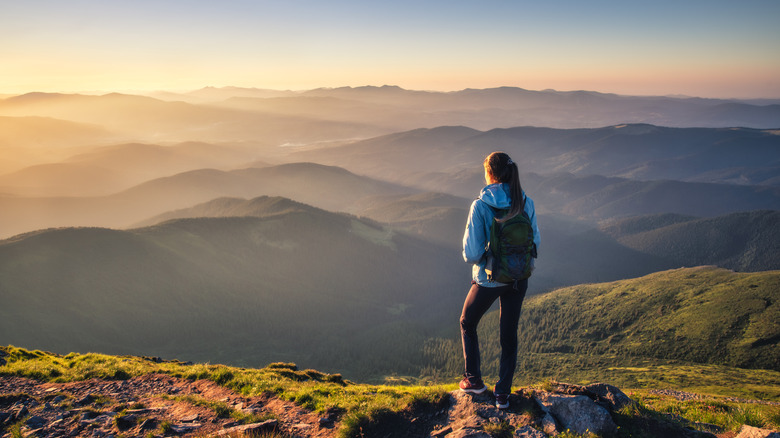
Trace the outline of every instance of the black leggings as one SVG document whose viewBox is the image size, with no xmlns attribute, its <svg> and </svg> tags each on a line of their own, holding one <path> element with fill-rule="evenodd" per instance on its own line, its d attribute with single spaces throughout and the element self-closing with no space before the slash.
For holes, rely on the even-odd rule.
<svg viewBox="0 0 780 438">
<path fill-rule="evenodd" d="M 496 299 L 500 299 L 500 335 L 501 355 L 499 367 L 499 379 L 495 387 L 495 393 L 502 394 L 510 394 L 512 381 L 517 361 L 517 345 L 518 325 L 522 304 L 528 285 L 528 279 L 513 284 L 497 287 L 483 287 L 473 282 L 465 301 L 460 319 L 462 341 L 465 364 L 465 376 L 470 377 L 481 378 L 479 344 L 477 332 L 477 327 L 482 317 L 489 309 Z"/>
</svg>

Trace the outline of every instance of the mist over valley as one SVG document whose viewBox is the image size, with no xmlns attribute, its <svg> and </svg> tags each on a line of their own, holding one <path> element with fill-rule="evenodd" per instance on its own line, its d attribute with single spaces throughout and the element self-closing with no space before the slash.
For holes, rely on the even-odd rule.
<svg viewBox="0 0 780 438">
<path fill-rule="evenodd" d="M 627 96 L 589 92 L 532 91 L 516 88 L 472 89 L 443 93 L 386 86 L 285 91 L 226 87 L 179 93 L 86 95 L 34 93 L 0 98 L 0 301 L 0 342 L 64 353 L 72 351 L 146 355 L 253 367 L 284 360 L 370 382 L 391 375 L 453 377 L 460 310 L 470 282 L 470 267 L 461 260 L 461 240 L 469 207 L 484 184 L 483 159 L 490 151 L 505 150 L 519 165 L 523 189 L 535 201 L 542 238 L 537 267 L 529 286 L 529 310 L 549 305 L 551 297 L 570 297 L 578 285 L 633 281 L 645 292 L 685 267 L 710 265 L 756 276 L 769 305 L 746 312 L 769 321 L 780 296 L 775 271 L 780 270 L 780 110 L 779 102 Z M 771 327 L 752 337 L 723 339 L 722 346 L 759 342 L 746 352 L 777 371 L 777 334 Z M 620 345 L 626 355 L 709 363 L 700 356 Z M 719 289 L 715 300 L 727 302 L 742 291 L 737 286 Z M 648 300 L 628 293 L 616 306 L 639 306 Z M 608 284 L 588 288 L 592 301 L 612 290 Z M 719 270 L 700 275 L 710 285 L 728 277 Z M 692 346 L 699 341 L 682 322 L 677 329 Z M 541 328 L 540 341 L 559 342 Z M 601 306 L 589 304 L 583 312 L 601 312 Z M 727 365 L 744 366 L 736 355 Z M 592 341 L 609 351 L 601 338 Z"/>
</svg>

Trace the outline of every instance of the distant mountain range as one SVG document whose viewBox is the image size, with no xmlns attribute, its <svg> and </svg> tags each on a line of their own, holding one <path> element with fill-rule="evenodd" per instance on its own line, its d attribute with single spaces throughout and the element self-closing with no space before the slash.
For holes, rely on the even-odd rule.
<svg viewBox="0 0 780 438">
<path fill-rule="evenodd" d="M 309 163 L 293 163 L 263 168 L 253 168 L 224 171 L 213 169 L 194 170 L 167 177 L 154 179 L 118 193 L 107 196 L 79 197 L 36 197 L 0 196 L 0 237 L 9 237 L 14 234 L 51 227 L 76 226 L 127 227 L 147 218 L 175 209 L 184 208 L 220 197 L 253 197 L 262 195 L 283 196 L 333 211 L 349 211 L 352 204 L 364 197 L 381 195 L 414 192 L 414 189 L 359 176 L 340 168 Z"/>
<path fill-rule="evenodd" d="M 442 127 L 401 132 L 331 148 L 302 151 L 296 155 L 312 161 L 338 165 L 357 172 L 388 178 L 401 178 L 423 173 L 463 171 L 480 167 L 481 160 L 492 151 L 504 150 L 516 160 L 522 172 L 539 174 L 572 173 L 580 176 L 595 175 L 643 180 L 676 180 L 690 182 L 710 182 L 736 184 L 776 185 L 780 176 L 780 136 L 776 131 L 735 128 L 726 129 L 670 128 L 648 125 L 620 125 L 594 129 L 557 129 L 526 127 L 480 131 L 464 127 Z"/>
<path fill-rule="evenodd" d="M 0 116 L 20 118 L 34 116 L 43 117 L 99 126 L 126 142 L 181 142 L 195 140 L 209 142 L 243 142 L 252 141 L 257 149 L 267 146 L 272 146 L 271 150 L 266 149 L 266 154 L 272 154 L 274 148 L 280 144 L 375 136 L 389 131 L 363 124 L 358 120 L 338 122 L 270 112 L 241 110 L 221 106 L 193 104 L 180 101 L 166 101 L 145 96 L 114 93 L 98 96 L 73 94 L 30 93 L 0 100 Z"/>
<path fill-rule="evenodd" d="M 317 114 L 324 118 L 345 119 L 359 107 L 371 118 L 381 110 L 389 116 L 383 122 L 387 126 L 394 122 L 395 130 L 446 125 L 463 125 L 478 129 L 506 128 L 517 126 L 540 126 L 562 128 L 598 127 L 626 123 L 646 123 L 664 126 L 685 127 L 746 127 L 772 129 L 780 127 L 780 100 L 761 100 L 747 101 L 657 96 L 626 96 L 587 91 L 528 90 L 514 87 L 504 87 L 485 89 L 467 89 L 450 92 L 438 92 L 407 90 L 396 86 L 323 88 L 295 92 L 236 88 L 232 87 L 203 89 L 184 94 L 162 96 L 168 99 L 179 99 L 201 103 L 205 100 L 222 105 L 249 108 L 253 99 L 257 108 L 269 107 L 271 102 L 312 115 Z M 417 126 L 409 126 L 408 121 L 417 119 Z M 238 97 L 241 101 L 226 102 Z M 353 120 L 362 120 L 358 114 Z"/>
<path fill-rule="evenodd" d="M 298 92 L 250 89 L 233 87 L 203 89 L 184 94 L 158 93 L 153 97 L 114 93 L 99 96 L 34 92 L 0 99 L 0 116 L 15 118 L 14 124 L 30 124 L 23 118 L 42 117 L 90 125 L 104 130 L 103 136 L 122 142 L 181 142 L 194 140 L 209 142 L 256 142 L 255 146 L 272 146 L 365 138 L 406 130 L 444 126 L 465 126 L 480 130 L 526 126 L 561 128 L 594 128 L 625 124 L 648 124 L 673 127 L 683 127 L 780 129 L 780 102 L 758 102 L 692 98 L 624 96 L 587 91 L 560 92 L 552 90 L 534 91 L 509 87 L 451 92 L 415 91 L 386 86 L 305 90 Z M 265 154 L 274 154 L 273 148 L 266 148 Z"/>
<path fill-rule="evenodd" d="M 171 220 L 186 218 L 219 217 L 260 217 L 297 212 L 304 213 L 323 214 L 320 209 L 279 196 L 262 196 L 250 200 L 229 197 L 219 198 L 187 208 L 167 212 L 140 222 L 133 227 L 142 227 L 156 225 Z"/>
<path fill-rule="evenodd" d="M 187 142 L 169 146 L 135 143 L 93 147 L 59 162 L 35 165 L 4 175 L 0 175 L 0 193 L 5 191 L 16 196 L 38 196 L 42 197 L 63 196 L 99 196 L 112 194 L 151 180 L 187 171 L 208 168 L 228 170 L 239 167 L 252 159 L 254 154 L 241 148 L 194 142 Z"/>
</svg>

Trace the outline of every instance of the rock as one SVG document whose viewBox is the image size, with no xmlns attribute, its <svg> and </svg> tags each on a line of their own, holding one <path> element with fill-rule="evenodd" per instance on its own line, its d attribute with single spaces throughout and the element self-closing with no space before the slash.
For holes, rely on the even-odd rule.
<svg viewBox="0 0 780 438">
<path fill-rule="evenodd" d="M 490 434 L 478 429 L 464 428 L 449 434 L 445 438 L 492 438 Z"/>
<path fill-rule="evenodd" d="M 537 430 L 530 426 L 523 426 L 515 430 L 514 436 L 518 438 L 546 438 L 548 434 L 544 432 Z"/>
<path fill-rule="evenodd" d="M 597 383 L 591 385 L 585 386 L 585 390 L 597 395 L 599 399 L 605 401 L 610 405 L 610 409 L 614 412 L 618 411 L 627 406 L 631 406 L 636 403 L 618 388 L 614 386 L 602 383 Z"/>
<path fill-rule="evenodd" d="M 140 431 L 148 430 L 157 428 L 157 420 L 153 418 L 147 418 L 139 425 L 137 429 Z"/>
<path fill-rule="evenodd" d="M 578 434 L 593 433 L 599 435 L 617 433 L 617 426 L 612 419 L 607 409 L 597 404 L 587 396 L 571 395 L 554 395 L 545 393 L 536 397 L 537 403 L 555 418 L 564 430 L 568 429 Z"/>
<path fill-rule="evenodd" d="M 198 423 L 190 423 L 186 424 L 175 424 L 170 427 L 172 431 L 177 434 L 184 434 L 196 429 L 200 428 L 202 425 Z"/>
<path fill-rule="evenodd" d="M 37 429 L 41 428 L 46 425 L 47 422 L 45 418 L 35 415 L 33 415 L 25 421 L 25 425 L 31 429 Z"/>
<path fill-rule="evenodd" d="M 452 427 L 450 426 L 449 426 L 444 427 L 444 428 L 432 431 L 430 435 L 431 437 L 432 438 L 440 438 L 445 436 L 453 431 Z"/>
<path fill-rule="evenodd" d="M 545 416 L 542 418 L 541 423 L 542 430 L 548 435 L 557 435 L 558 431 L 557 425 L 555 420 L 553 416 L 548 412 L 546 412 Z"/>
<path fill-rule="evenodd" d="M 28 415 L 29 411 L 27 407 L 23 405 L 22 405 L 18 407 L 15 405 L 15 409 L 16 409 L 12 417 L 12 421 L 19 421 Z"/>
<path fill-rule="evenodd" d="M 219 432 L 216 436 L 235 435 L 248 435 L 265 433 L 274 431 L 278 426 L 278 420 L 272 419 L 264 422 L 232 427 Z"/>
<path fill-rule="evenodd" d="M 90 421 L 96 419 L 100 414 L 97 412 L 91 410 L 88 410 L 81 412 L 80 421 Z"/>
<path fill-rule="evenodd" d="M 197 413 L 189 415 L 180 418 L 180 420 L 183 423 L 189 423 L 197 421 L 199 417 Z"/>
<path fill-rule="evenodd" d="M 132 428 L 136 424 L 137 420 L 137 416 L 130 414 L 122 415 L 115 418 L 114 422 L 117 428 L 122 431 Z"/>
<path fill-rule="evenodd" d="M 22 432 L 22 436 L 26 438 L 43 436 L 44 429 L 43 428 L 33 429 L 26 428 L 22 428 L 21 430 Z"/>
<path fill-rule="evenodd" d="M 780 432 L 767 429 L 762 429 L 746 425 L 743 425 L 738 434 L 735 438 L 780 438 Z"/>
<path fill-rule="evenodd" d="M 88 405 L 92 403 L 94 399 L 91 394 L 88 394 L 75 402 L 75 405 L 80 406 Z"/>
</svg>

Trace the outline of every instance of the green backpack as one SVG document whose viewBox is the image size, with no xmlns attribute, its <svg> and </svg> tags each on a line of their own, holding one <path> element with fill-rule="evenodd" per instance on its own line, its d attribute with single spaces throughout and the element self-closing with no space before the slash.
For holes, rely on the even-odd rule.
<svg viewBox="0 0 780 438">
<path fill-rule="evenodd" d="M 533 262 L 532 258 L 536 255 L 536 251 L 533 238 L 534 232 L 530 219 L 524 211 L 504 222 L 500 222 L 497 218 L 505 216 L 509 210 L 494 209 L 496 213 L 491 226 L 490 239 L 488 250 L 493 257 L 489 257 L 486 269 L 489 280 L 501 283 L 513 283 L 518 280 L 530 278 L 533 268 Z"/>
</svg>

